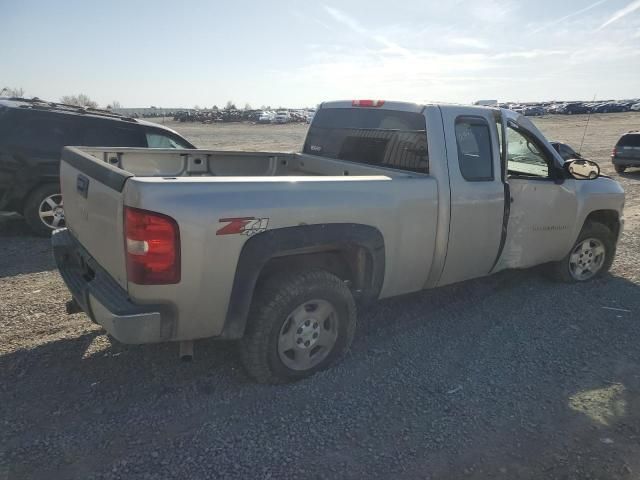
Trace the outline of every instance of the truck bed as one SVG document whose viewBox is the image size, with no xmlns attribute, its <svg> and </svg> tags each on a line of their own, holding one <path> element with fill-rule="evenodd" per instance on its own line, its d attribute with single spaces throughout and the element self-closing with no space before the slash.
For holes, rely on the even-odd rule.
<svg viewBox="0 0 640 480">
<path fill-rule="evenodd" d="M 118 149 L 77 147 L 81 151 L 138 177 L 290 177 L 309 176 L 313 177 L 340 176 L 364 176 L 381 175 L 390 176 L 407 175 L 392 170 L 323 157 L 298 153 L 223 151 L 194 150 L 123 148 Z"/>
</svg>

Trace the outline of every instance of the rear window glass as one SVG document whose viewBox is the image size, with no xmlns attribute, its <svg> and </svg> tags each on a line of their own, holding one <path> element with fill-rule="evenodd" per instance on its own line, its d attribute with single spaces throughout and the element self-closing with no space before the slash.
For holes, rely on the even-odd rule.
<svg viewBox="0 0 640 480">
<path fill-rule="evenodd" d="M 628 135 L 623 135 L 618 142 L 617 146 L 623 146 L 640 147 L 640 134 L 626 134 Z"/>
<path fill-rule="evenodd" d="M 381 109 L 355 108 L 328 108 L 317 111 L 308 133 L 303 152 L 309 154 L 373 165 L 424 173 L 428 173 L 428 154 L 425 119 L 421 114 Z"/>
<path fill-rule="evenodd" d="M 73 120 L 64 116 L 43 114 L 29 114 L 32 112 L 18 112 L 22 114 L 15 117 L 17 121 L 14 125 L 7 143 L 20 147 L 54 155 L 58 155 L 63 147 L 69 145 L 78 145 L 80 137 L 77 125 Z"/>
</svg>

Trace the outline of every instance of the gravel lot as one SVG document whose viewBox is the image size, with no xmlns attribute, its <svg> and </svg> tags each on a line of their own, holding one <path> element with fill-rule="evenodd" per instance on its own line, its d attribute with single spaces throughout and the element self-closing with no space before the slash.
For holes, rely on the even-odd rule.
<svg viewBox="0 0 640 480">
<path fill-rule="evenodd" d="M 298 384 L 275 387 L 254 384 L 244 373 L 233 345 L 211 341 L 197 342 L 195 362 L 179 363 L 175 345 L 124 346 L 111 340 L 82 314 L 66 316 L 63 304 L 69 296 L 53 265 L 48 240 L 31 237 L 20 219 L 7 219 L 0 227 L 0 480 L 19 478 L 465 478 L 640 479 L 640 176 L 640 170 L 618 178 L 627 190 L 626 229 L 610 276 L 587 285 L 575 286 L 552 283 L 536 270 L 506 272 L 487 278 L 384 301 L 362 312 L 352 352 L 341 365 Z M 306 126 L 174 125 L 198 145 L 212 148 L 295 149 L 305 134 Z M 607 156 L 620 133 L 640 125 L 640 114 L 593 115 L 582 152 L 612 173 Z M 547 117 L 536 121 L 549 136 L 579 146 L 586 117 Z"/>
</svg>

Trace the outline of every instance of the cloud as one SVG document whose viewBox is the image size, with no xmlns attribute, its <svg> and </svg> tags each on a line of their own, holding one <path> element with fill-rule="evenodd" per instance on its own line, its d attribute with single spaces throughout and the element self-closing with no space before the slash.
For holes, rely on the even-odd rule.
<svg viewBox="0 0 640 480">
<path fill-rule="evenodd" d="M 484 41 L 480 39 L 471 37 L 452 37 L 447 40 L 449 44 L 459 46 L 472 48 L 481 50 L 485 50 L 489 48 L 489 45 Z"/>
<path fill-rule="evenodd" d="M 356 20 L 344 12 L 335 8 L 323 4 L 324 9 L 333 19 L 342 24 L 354 32 L 360 35 L 385 47 L 385 53 L 399 54 L 405 56 L 410 57 L 414 54 L 407 49 L 390 40 L 384 36 L 379 34 L 372 34 Z"/>
<path fill-rule="evenodd" d="M 637 0 L 632 2 L 625 7 L 617 11 L 606 21 L 596 30 L 601 30 L 611 24 L 632 13 L 640 8 L 640 0 Z"/>
<path fill-rule="evenodd" d="M 482 0 L 484 1 L 471 3 L 468 7 L 466 2 L 463 4 L 465 9 L 468 8 L 469 13 L 478 20 L 484 23 L 503 23 L 509 20 L 511 16 L 511 12 L 516 8 L 512 2 L 507 0 Z"/>
<path fill-rule="evenodd" d="M 359 34 L 363 35 L 367 35 L 367 30 L 363 27 L 357 21 L 340 10 L 326 5 L 323 5 L 324 8 L 331 17 L 338 22 L 346 26 L 353 31 Z"/>
<path fill-rule="evenodd" d="M 538 33 L 552 26 L 560 24 L 565 21 L 571 18 L 578 16 L 591 10 L 604 3 L 609 0 L 600 0 L 583 8 L 573 12 L 560 18 L 547 23 L 531 31 L 530 33 Z"/>
<path fill-rule="evenodd" d="M 514 59 L 518 58 L 525 59 L 530 59 L 548 56 L 559 55 L 564 55 L 568 53 L 566 50 L 554 49 L 555 50 L 535 49 L 530 50 L 509 52 L 501 53 L 489 56 L 488 58 L 500 60 L 503 59 Z"/>
</svg>

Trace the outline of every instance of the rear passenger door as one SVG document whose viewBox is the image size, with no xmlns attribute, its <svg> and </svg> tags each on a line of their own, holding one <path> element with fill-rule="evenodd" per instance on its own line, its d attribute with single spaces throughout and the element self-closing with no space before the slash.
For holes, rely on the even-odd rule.
<svg viewBox="0 0 640 480">
<path fill-rule="evenodd" d="M 500 160 L 500 140 L 493 111 L 486 109 L 473 109 L 461 107 L 446 107 L 441 109 L 444 127 L 451 196 L 451 206 L 448 248 L 443 272 L 439 284 L 442 285 L 485 275 L 490 273 L 496 261 L 504 235 L 503 225 L 505 216 L 505 189 Z"/>
</svg>

